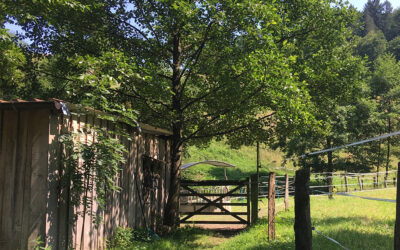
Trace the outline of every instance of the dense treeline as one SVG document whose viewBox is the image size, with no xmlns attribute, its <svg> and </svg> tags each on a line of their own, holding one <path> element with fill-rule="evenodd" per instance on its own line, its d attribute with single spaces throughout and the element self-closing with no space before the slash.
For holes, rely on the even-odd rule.
<svg viewBox="0 0 400 250">
<path fill-rule="evenodd" d="M 289 144 L 285 143 L 277 144 L 295 152 L 306 152 L 314 149 L 334 147 L 351 142 L 400 130 L 399 123 L 400 71 L 400 65 L 398 61 L 400 55 L 398 50 L 400 39 L 400 9 L 393 10 L 392 6 L 389 1 L 369 0 L 365 5 L 363 11 L 357 12 L 358 20 L 351 28 L 355 39 L 353 55 L 363 58 L 363 65 L 360 72 L 360 81 L 358 93 L 352 96 L 350 102 L 335 102 L 335 106 L 328 109 L 324 106 L 320 112 L 329 112 L 330 119 L 320 119 L 325 122 L 323 132 L 319 134 L 312 130 L 306 132 L 297 138 L 289 140 Z M 311 163 L 315 171 L 332 171 L 336 170 L 355 171 L 387 171 L 391 166 L 395 166 L 393 160 L 399 157 L 399 146 L 398 139 L 394 137 L 339 151 L 312 158 Z M 341 78 L 342 83 L 346 78 Z M 319 100 L 316 104 L 321 105 Z"/>
<path fill-rule="evenodd" d="M 392 8 L 389 2 L 369 1 L 361 12 L 336 0 L 232 1 L 200 0 L 196 1 L 104 0 L 20 1 L 0 1 L 0 97 L 4 99 L 57 98 L 87 105 L 120 115 L 128 122 L 133 124 L 138 120 L 169 129 L 173 132 L 171 139 L 172 181 L 165 223 L 173 226 L 176 213 L 183 145 L 207 145 L 211 139 L 226 139 L 233 147 L 260 142 L 280 148 L 290 156 L 399 130 L 399 105 L 400 11 Z M 390 167 L 390 158 L 399 153 L 397 140 L 390 139 L 316 157 L 309 162 L 316 171 L 329 171 L 339 169 L 350 171 L 377 170 Z M 19 28 L 13 34 L 5 28 L 12 24 Z"/>
</svg>

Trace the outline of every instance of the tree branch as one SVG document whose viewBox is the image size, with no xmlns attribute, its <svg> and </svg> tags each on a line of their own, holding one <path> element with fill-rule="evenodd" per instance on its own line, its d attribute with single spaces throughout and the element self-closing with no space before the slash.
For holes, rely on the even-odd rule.
<svg viewBox="0 0 400 250">
<path fill-rule="evenodd" d="M 230 129 L 223 131 L 216 132 L 214 133 L 197 136 L 194 136 L 193 134 L 183 139 L 184 142 L 191 139 L 199 139 L 217 136 L 226 135 L 240 130 L 245 129 L 249 127 L 254 124 L 259 122 L 276 114 L 276 111 L 275 111 L 271 113 L 246 124 Z"/>
<path fill-rule="evenodd" d="M 156 111 L 151 107 L 149 103 L 160 105 L 161 105 L 168 109 L 169 110 L 171 110 L 171 108 L 169 105 L 157 100 L 152 100 L 142 95 L 138 92 L 132 88 L 131 87 L 131 91 L 135 94 L 134 95 L 124 92 L 120 90 L 110 89 L 111 91 L 116 92 L 122 95 L 133 98 L 138 99 L 139 99 L 145 102 L 150 109 L 155 113 L 162 114 L 157 111 Z"/>
<path fill-rule="evenodd" d="M 217 87 L 211 90 L 207 93 L 201 96 L 194 98 L 192 98 L 187 104 L 186 103 L 182 109 L 183 110 L 187 109 L 189 107 L 197 102 L 199 102 L 205 98 L 211 95 L 216 93 L 219 90 L 225 86 L 229 84 L 229 82 L 225 82 L 225 84 L 220 85 Z M 242 73 L 231 78 L 233 80 L 235 80 L 243 75 L 244 75 L 245 72 L 242 72 Z"/>
<path fill-rule="evenodd" d="M 316 28 L 312 28 L 312 29 L 297 33 L 296 32 L 286 37 L 283 37 L 277 41 L 277 43 L 281 43 L 285 41 L 286 40 L 293 39 L 297 37 L 297 36 L 301 36 L 306 35 L 316 30 Z"/>
<path fill-rule="evenodd" d="M 182 85 L 182 91 L 183 91 L 188 80 L 192 71 L 192 67 L 194 67 L 197 63 L 200 56 L 206 43 L 208 36 L 209 33 L 214 22 L 212 20 L 208 25 L 206 31 L 198 49 L 190 58 L 188 62 L 186 64 L 180 76 L 180 78 L 184 75 L 189 65 L 191 65 L 191 69 L 190 67 L 188 74 L 186 76 L 185 80 Z"/>
<path fill-rule="evenodd" d="M 205 124 L 198 129 L 190 135 L 189 134 L 188 138 L 192 138 L 198 133 L 203 130 L 208 126 L 216 121 L 219 117 L 228 113 L 234 110 L 234 107 L 240 106 L 252 98 L 249 98 L 259 93 L 259 92 L 266 86 L 262 85 L 254 91 L 243 99 L 237 104 L 234 105 L 229 108 L 222 110 L 222 112 L 218 113 Z"/>
</svg>

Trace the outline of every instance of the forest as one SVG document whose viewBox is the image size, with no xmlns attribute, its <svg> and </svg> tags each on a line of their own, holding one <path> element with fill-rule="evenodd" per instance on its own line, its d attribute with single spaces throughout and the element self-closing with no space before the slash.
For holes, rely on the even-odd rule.
<svg viewBox="0 0 400 250">
<path fill-rule="evenodd" d="M 400 130 L 400 9 L 394 9 L 388 1 L 368 0 L 361 12 L 345 2 L 333 0 L 235 1 L 200 0 L 196 1 L 172 0 L 159 1 L 145 0 L 101 0 L 19 1 L 6 0 L 0 2 L 0 99 L 43 99 L 56 98 L 91 107 L 121 116 L 128 123 L 134 125 L 138 121 L 152 124 L 171 131 L 172 183 L 179 179 L 183 152 L 187 146 L 207 146 L 213 139 L 225 141 L 234 148 L 259 142 L 282 151 L 289 158 L 320 149 L 333 147 Z M 343 170 L 353 172 L 386 171 L 394 166 L 394 160 L 400 158 L 400 141 L 395 137 L 310 158 L 307 162 L 315 172 Z M 179 185 L 171 186 L 167 220 L 176 213 Z M 296 165 L 304 164 L 296 159 Z"/>
</svg>

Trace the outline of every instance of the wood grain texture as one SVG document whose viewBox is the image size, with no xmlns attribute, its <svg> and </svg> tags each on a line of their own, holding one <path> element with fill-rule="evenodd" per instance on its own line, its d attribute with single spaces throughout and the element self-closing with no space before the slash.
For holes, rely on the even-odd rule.
<svg viewBox="0 0 400 250">
<path fill-rule="evenodd" d="M 274 240 L 275 238 L 275 202 L 276 182 L 276 173 L 270 171 L 269 176 L 269 181 L 268 185 L 269 189 L 268 196 L 268 240 Z"/>
<path fill-rule="evenodd" d="M 52 249 L 105 249 L 105 239 L 111 236 L 115 228 L 119 226 L 136 228 L 145 226 L 145 219 L 149 227 L 156 229 L 165 207 L 170 179 L 169 141 L 152 134 L 138 133 L 135 129 L 123 124 L 117 124 L 99 119 L 91 114 L 79 114 L 74 113 L 70 116 L 64 116 L 58 113 L 51 113 L 49 109 L 31 110 L 21 111 L 10 110 L 6 111 L 0 110 L 0 249 L 24 249 L 33 247 L 33 241 L 40 235 Z M 93 205 L 73 207 L 70 201 L 70 191 L 71 187 L 64 178 L 66 165 L 61 159 L 68 154 L 63 144 L 58 141 L 61 134 L 83 132 L 74 140 L 89 144 L 96 142 L 97 135 L 91 128 L 102 127 L 109 131 L 115 131 L 119 128 L 132 136 L 131 140 L 123 136 L 117 136 L 127 150 L 125 157 L 127 161 L 122 165 L 117 184 L 122 188 L 120 192 L 112 192 L 107 189 L 107 206 L 102 210 L 95 201 L 96 193 L 95 189 L 90 189 L 87 195 Z M 143 154 L 161 160 L 164 164 L 160 171 L 160 177 L 146 204 L 142 204 L 146 217 L 142 216 L 140 201 L 143 197 Z M 103 221 L 97 228 L 89 214 L 103 217 Z M 86 184 L 94 187 L 94 180 L 90 179 Z M 61 178 L 67 184 L 61 187 Z M 81 159 L 78 164 L 83 164 Z"/>
<path fill-rule="evenodd" d="M 48 185 L 47 194 L 46 209 L 47 207 L 46 216 L 46 246 L 56 249 L 59 245 L 58 241 L 59 235 L 59 209 L 58 198 L 60 194 L 60 184 L 59 165 L 61 161 L 60 157 L 61 157 L 59 138 L 61 131 L 61 126 L 62 124 L 61 119 L 61 115 L 56 114 L 50 115 L 49 130 L 49 139 L 48 143 L 49 147 L 48 158 L 48 162 L 47 185 Z"/>
<path fill-rule="evenodd" d="M 14 215 L 12 209 L 13 199 L 14 195 L 15 163 L 15 158 L 17 149 L 18 135 L 18 125 L 19 113 L 12 111 L 4 111 L 5 120 L 8 122 L 4 124 L 3 131 L 3 144 L 4 146 L 2 152 L 3 152 L 1 162 L 3 172 L 6 178 L 3 178 L 3 182 L 1 183 L 3 192 L 2 196 L 1 213 L 2 221 L 1 219 L 0 238 L 0 243 L 1 248 L 7 249 L 11 249 L 12 247 L 16 247 L 17 242 L 14 241 L 18 240 L 13 237 L 13 231 L 12 218 Z"/>
<path fill-rule="evenodd" d="M 30 248 L 35 244 L 32 242 L 40 236 L 44 239 L 45 227 L 47 193 L 48 153 L 49 119 L 49 110 L 39 110 L 33 112 L 31 125 L 32 131 L 32 154 L 30 187 L 31 191 L 30 196 L 30 216 L 29 223 L 25 224 L 29 227 L 28 248 Z"/>
</svg>

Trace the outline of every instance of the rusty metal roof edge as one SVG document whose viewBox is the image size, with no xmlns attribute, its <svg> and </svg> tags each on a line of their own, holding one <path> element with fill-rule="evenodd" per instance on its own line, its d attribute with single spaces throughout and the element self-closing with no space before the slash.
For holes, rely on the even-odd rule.
<svg viewBox="0 0 400 250">
<path fill-rule="evenodd" d="M 15 110 L 18 108 L 30 109 L 37 108 L 48 108 L 57 110 L 58 112 L 66 114 L 65 112 L 69 113 L 69 111 L 76 112 L 83 111 L 87 113 L 91 113 L 102 116 L 106 116 L 115 118 L 115 121 L 121 122 L 130 126 L 132 126 L 119 117 L 93 108 L 78 104 L 74 104 L 63 100 L 53 98 L 46 101 L 38 99 L 34 99 L 31 101 L 22 100 L 16 99 L 18 100 L 5 101 L 0 99 L 0 110 L 5 109 L 11 109 Z M 164 135 L 168 136 L 173 134 L 171 131 L 161 128 L 156 127 L 145 123 L 138 122 L 137 127 L 146 132 L 160 135 Z M 67 110 L 64 109 L 67 108 Z"/>
</svg>

